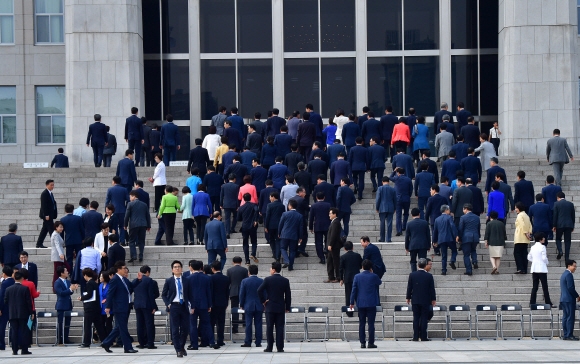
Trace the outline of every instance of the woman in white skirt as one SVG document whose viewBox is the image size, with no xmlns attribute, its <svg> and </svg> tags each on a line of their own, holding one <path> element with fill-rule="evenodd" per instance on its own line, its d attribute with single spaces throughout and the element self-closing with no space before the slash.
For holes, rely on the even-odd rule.
<svg viewBox="0 0 580 364">
<path fill-rule="evenodd" d="M 490 211 L 490 220 L 487 224 L 484 239 L 489 252 L 490 260 L 493 268 L 491 272 L 492 275 L 499 274 L 500 260 L 503 254 L 507 237 L 505 225 L 500 221 L 498 219 L 498 215 L 497 211 Z"/>
</svg>

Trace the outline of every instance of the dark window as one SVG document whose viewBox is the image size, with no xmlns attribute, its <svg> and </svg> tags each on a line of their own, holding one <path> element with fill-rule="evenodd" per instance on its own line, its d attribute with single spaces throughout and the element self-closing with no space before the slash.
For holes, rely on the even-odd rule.
<svg viewBox="0 0 580 364">
<path fill-rule="evenodd" d="M 356 113 L 356 72 L 355 68 L 356 58 L 328 58 L 322 60 L 321 74 L 322 90 L 322 108 L 321 112 L 324 117 L 328 117 L 335 114 L 336 110 L 340 108 L 344 109 L 346 116 L 350 113 Z"/>
<path fill-rule="evenodd" d="M 480 2 L 480 48 L 498 48 L 498 38 L 499 16 L 499 2 L 495 0 L 492 1 L 484 0 Z"/>
<path fill-rule="evenodd" d="M 401 50 L 402 7 L 401 0 L 367 0 L 367 51 L 388 50 Z"/>
<path fill-rule="evenodd" d="M 144 78 L 145 98 L 145 116 L 150 120 L 163 120 L 161 104 L 162 99 L 161 70 L 161 60 L 144 60 L 144 74 L 147 76 Z"/>
<path fill-rule="evenodd" d="M 201 60 L 201 116 L 203 120 L 210 120 L 213 115 L 217 114 L 219 106 L 224 106 L 228 109 L 236 104 L 236 77 L 235 60 Z"/>
<path fill-rule="evenodd" d="M 429 0 L 404 0 L 404 17 L 405 27 L 404 34 L 405 50 L 439 49 L 439 1 Z"/>
<path fill-rule="evenodd" d="M 466 49 L 477 48 L 477 0 L 451 0 L 451 27 L 452 49 Z"/>
<path fill-rule="evenodd" d="M 172 114 L 175 120 L 190 120 L 190 116 L 189 67 L 189 60 L 165 60 L 163 63 L 163 80 L 164 114 Z"/>
<path fill-rule="evenodd" d="M 355 51 L 355 0 L 320 0 L 321 40 L 321 51 Z"/>
<path fill-rule="evenodd" d="M 176 160 L 188 160 L 191 147 L 190 144 L 191 136 L 191 130 L 190 126 L 178 126 L 180 138 L 180 149 L 176 153 Z M 200 137 L 198 134 L 196 137 Z"/>
<path fill-rule="evenodd" d="M 460 101 L 464 102 L 466 110 L 469 110 L 472 114 L 477 115 L 478 113 L 478 76 L 477 55 L 472 55 L 470 56 L 452 56 L 451 60 L 452 62 L 452 95 L 453 105 L 449 105 L 452 112 L 455 112 L 457 104 Z"/>
<path fill-rule="evenodd" d="M 162 29 L 163 45 L 163 53 L 189 53 L 188 24 L 188 0 L 162 0 L 162 21 L 163 25 Z"/>
<path fill-rule="evenodd" d="M 481 76 L 481 84 L 480 88 L 481 96 L 481 115 L 498 115 L 498 55 L 482 55 L 480 58 Z"/>
<path fill-rule="evenodd" d="M 253 118 L 256 112 L 261 112 L 263 116 L 273 106 L 273 92 L 272 59 L 257 59 L 255 60 L 239 60 L 238 67 L 239 103 L 240 115 L 244 118 Z"/>
<path fill-rule="evenodd" d="M 402 90 L 403 86 L 402 73 L 402 57 L 384 58 L 368 58 L 368 107 L 378 116 L 383 115 L 387 106 L 392 106 L 395 115 L 404 115 L 403 106 Z"/>
<path fill-rule="evenodd" d="M 237 0 L 237 7 L 238 44 L 238 52 L 244 53 L 253 52 L 272 52 L 272 4 L 271 0 Z"/>
<path fill-rule="evenodd" d="M 284 85 L 285 89 L 285 112 L 288 114 L 295 110 L 303 112 L 306 104 L 310 103 L 314 105 L 315 110 L 319 107 L 320 103 L 319 98 L 319 64 L 318 59 L 285 59 L 285 64 L 284 71 L 285 81 Z"/>
<path fill-rule="evenodd" d="M 284 52 L 315 52 L 319 51 L 318 40 L 318 0 L 284 0 Z"/>
<path fill-rule="evenodd" d="M 438 104 L 440 88 L 439 81 L 439 74 L 438 57 L 434 56 L 427 56 L 423 57 L 405 57 L 405 105 L 406 109 L 414 107 L 418 115 L 434 115 L 435 111 L 439 110 Z"/>
<path fill-rule="evenodd" d="M 144 53 L 160 53 L 160 13 L 159 0 L 142 0 L 142 12 L 143 34 L 143 49 Z"/>
<path fill-rule="evenodd" d="M 201 53 L 235 53 L 235 5 L 234 0 L 200 0 L 200 31 Z"/>
</svg>

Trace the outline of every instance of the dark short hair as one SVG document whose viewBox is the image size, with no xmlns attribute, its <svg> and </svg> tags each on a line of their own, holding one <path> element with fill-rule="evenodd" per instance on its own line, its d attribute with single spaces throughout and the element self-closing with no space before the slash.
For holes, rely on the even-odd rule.
<svg viewBox="0 0 580 364">
<path fill-rule="evenodd" d="M 171 268 L 173 268 L 175 264 L 179 264 L 182 268 L 183 266 L 182 262 L 178 260 L 174 260 L 171 264 Z"/>
<path fill-rule="evenodd" d="M 539 242 L 543 239 L 545 238 L 545 234 L 542 232 L 537 232 L 534 234 L 534 238 L 535 242 Z"/>
<path fill-rule="evenodd" d="M 85 208 L 90 204 L 90 202 L 88 198 L 84 197 L 79 200 L 79 206 L 81 206 Z"/>
<path fill-rule="evenodd" d="M 2 270 L 2 273 L 6 274 L 8 276 L 12 276 L 13 272 L 13 268 L 11 266 L 5 265 L 4 266 Z"/>
<path fill-rule="evenodd" d="M 414 208 L 411 210 L 411 214 L 413 217 L 418 216 L 420 215 L 420 211 L 419 208 Z"/>
<path fill-rule="evenodd" d="M 118 234 L 110 234 L 108 237 L 109 242 L 113 242 L 115 243 L 119 241 L 119 237 Z"/>
<path fill-rule="evenodd" d="M 526 208 L 526 206 L 520 201 L 519 201 L 515 204 L 515 208 L 517 208 L 520 212 L 525 210 Z"/>
<path fill-rule="evenodd" d="M 74 210 L 74 206 L 71 204 L 65 204 L 64 209 L 66 213 L 72 213 Z"/>
<path fill-rule="evenodd" d="M 472 208 L 472 204 L 468 203 L 465 203 L 463 207 L 465 209 L 469 211 L 472 211 L 473 207 Z"/>
<path fill-rule="evenodd" d="M 125 261 L 116 261 L 113 267 L 114 268 L 114 272 L 117 272 L 123 268 L 123 266 L 127 266 L 126 265 Z"/>
<path fill-rule="evenodd" d="M 58 153 L 64 153 L 64 149 L 62 148 L 58 148 Z"/>
<path fill-rule="evenodd" d="M 542 200 L 544 197 L 542 193 L 538 193 L 540 194 L 536 194 L 535 198 L 538 202 Z"/>
<path fill-rule="evenodd" d="M 23 250 L 24 251 L 22 251 L 18 254 L 21 256 L 27 256 L 27 257 L 29 256 L 28 252 Z"/>
<path fill-rule="evenodd" d="M 139 197 L 139 193 L 135 190 L 133 190 L 128 194 L 131 196 L 133 196 L 137 198 Z"/>
<path fill-rule="evenodd" d="M 339 210 L 337 208 L 333 207 L 331 208 L 330 208 L 329 212 L 333 214 L 333 215 L 337 215 L 339 214 Z"/>
<path fill-rule="evenodd" d="M 344 244 L 344 249 L 348 251 L 354 250 L 353 249 L 353 243 L 350 241 L 346 241 Z"/>
<path fill-rule="evenodd" d="M 49 185 L 49 184 L 54 182 L 55 181 L 51 179 L 47 179 L 49 180 L 46 180 L 45 185 Z"/>
<path fill-rule="evenodd" d="M 253 264 L 248 267 L 248 272 L 249 270 L 250 275 L 257 275 L 258 273 L 258 266 Z"/>
<path fill-rule="evenodd" d="M 293 199 L 290 199 L 288 202 L 288 207 L 292 207 L 294 209 L 298 208 L 297 207 L 297 201 Z"/>
<path fill-rule="evenodd" d="M 115 206 L 112 204 L 108 204 L 110 205 L 106 205 L 105 208 L 106 209 L 111 210 L 109 211 L 115 212 Z"/>
<path fill-rule="evenodd" d="M 431 190 L 432 188 L 435 192 L 439 193 L 440 189 L 438 185 L 437 184 L 433 184 L 431 187 Z"/>
<path fill-rule="evenodd" d="M 232 259 L 233 263 L 237 263 L 236 264 L 242 263 L 242 258 L 240 256 L 236 256 Z"/>
<path fill-rule="evenodd" d="M 94 238 L 90 237 L 86 237 L 83 241 L 83 245 L 84 247 L 88 247 L 92 246 L 94 242 Z"/>
<path fill-rule="evenodd" d="M 554 183 L 555 179 L 554 176 L 550 175 L 549 174 L 546 178 L 547 183 Z"/>
<path fill-rule="evenodd" d="M 497 211 L 494 210 L 490 212 L 490 218 L 495 220 L 495 219 L 499 218 L 497 217 L 499 216 Z"/>
<path fill-rule="evenodd" d="M 93 269 L 87 267 L 82 270 L 82 275 L 85 276 L 90 277 L 92 279 L 96 278 L 95 277 L 95 273 Z"/>
<path fill-rule="evenodd" d="M 523 179 L 527 176 L 526 175 L 525 171 L 520 170 L 520 171 L 517 172 L 517 176 L 522 179 Z"/>
<path fill-rule="evenodd" d="M 361 240 L 365 242 L 370 242 L 370 238 L 367 236 L 363 236 L 362 235 Z"/>
<path fill-rule="evenodd" d="M 10 223 L 9 226 L 9 232 L 16 232 L 18 228 L 18 225 L 15 223 Z"/>
<path fill-rule="evenodd" d="M 54 222 L 54 229 L 56 229 L 60 226 L 63 225 L 62 222 L 57 220 L 57 221 Z"/>
<path fill-rule="evenodd" d="M 25 268 L 20 268 L 18 271 L 22 274 L 24 279 L 28 279 L 29 275 L 29 273 L 27 269 Z"/>
<path fill-rule="evenodd" d="M 275 272 L 279 273 L 281 270 L 281 263 L 277 262 L 272 262 L 271 268 L 275 270 Z"/>
<path fill-rule="evenodd" d="M 56 272 L 59 277 L 63 274 L 66 268 L 64 265 L 63 265 L 56 267 Z M 21 271 L 20 269 L 19 272 Z"/>
<path fill-rule="evenodd" d="M 362 266 L 363 270 L 368 271 L 372 269 L 373 264 L 371 260 L 367 259 L 365 259 L 364 261 L 363 259 Z"/>
<path fill-rule="evenodd" d="M 572 265 L 576 264 L 576 261 L 574 260 L 566 260 L 566 267 L 572 266 Z"/>
</svg>

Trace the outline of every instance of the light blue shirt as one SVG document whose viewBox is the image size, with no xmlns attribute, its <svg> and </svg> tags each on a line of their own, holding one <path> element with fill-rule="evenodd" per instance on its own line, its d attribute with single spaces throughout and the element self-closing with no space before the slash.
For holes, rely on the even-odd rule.
<svg viewBox="0 0 580 364">
<path fill-rule="evenodd" d="M 77 216 L 82 217 L 82 215 L 87 211 L 81 206 L 80 206 L 73 211 L 73 215 Z"/>
<path fill-rule="evenodd" d="M 187 187 L 189 187 L 192 195 L 197 193 L 199 184 L 202 184 L 200 177 L 191 175 L 192 176 L 187 179 L 186 182 Z"/>
<path fill-rule="evenodd" d="M 182 200 L 181 207 L 180 211 L 182 211 L 182 220 L 189 219 L 193 218 L 192 217 L 192 208 L 193 196 L 190 192 L 189 194 L 185 194 L 182 196 Z"/>
<path fill-rule="evenodd" d="M 92 247 L 88 247 L 81 250 L 81 259 L 80 266 L 81 272 L 85 268 L 90 268 L 98 272 L 102 271 L 101 270 L 101 253 L 97 250 Z"/>
</svg>

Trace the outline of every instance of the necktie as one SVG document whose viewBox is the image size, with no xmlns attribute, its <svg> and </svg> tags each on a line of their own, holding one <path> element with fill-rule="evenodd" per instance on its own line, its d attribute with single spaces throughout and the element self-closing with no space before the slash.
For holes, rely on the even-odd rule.
<svg viewBox="0 0 580 364">
<path fill-rule="evenodd" d="M 56 211 L 56 205 L 54 197 L 52 193 L 53 192 L 49 192 L 53 203 L 53 207 Z"/>
<path fill-rule="evenodd" d="M 183 303 L 182 286 L 180 280 L 180 278 L 177 278 L 177 284 L 179 292 L 178 291 L 179 299 L 179 303 L 182 304 L 184 304 Z"/>
</svg>

